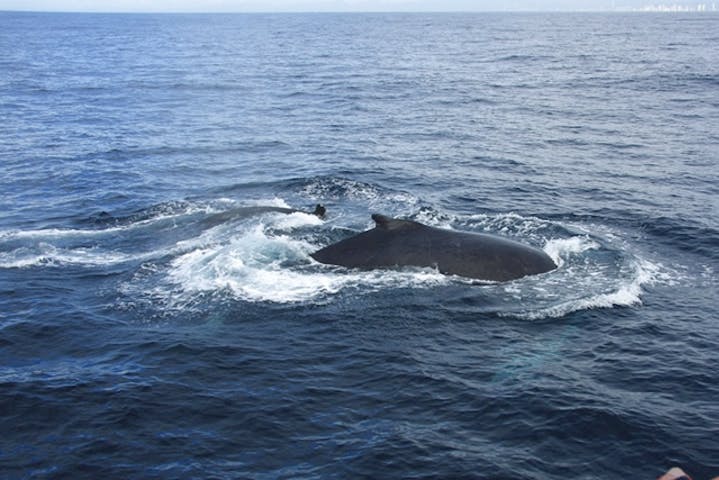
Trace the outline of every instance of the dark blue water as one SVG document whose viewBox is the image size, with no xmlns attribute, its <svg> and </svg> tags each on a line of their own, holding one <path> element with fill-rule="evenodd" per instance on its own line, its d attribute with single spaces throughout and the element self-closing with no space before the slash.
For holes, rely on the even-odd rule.
<svg viewBox="0 0 719 480">
<path fill-rule="evenodd" d="M 0 13 L 0 477 L 5 478 L 435 478 L 558 479 L 655 478 L 672 464 L 682 466 L 698 480 L 719 474 L 719 253 L 719 15 L 199 15 L 193 16 L 20 14 Z M 502 284 L 482 284 L 421 269 L 359 272 L 314 263 L 308 253 L 370 227 L 373 211 L 443 227 L 502 234 L 546 250 L 561 266 L 556 272 Z M 319 202 L 329 207 L 326 221 L 304 214 L 219 215 L 244 206 L 270 205 L 309 209 Z"/>
</svg>

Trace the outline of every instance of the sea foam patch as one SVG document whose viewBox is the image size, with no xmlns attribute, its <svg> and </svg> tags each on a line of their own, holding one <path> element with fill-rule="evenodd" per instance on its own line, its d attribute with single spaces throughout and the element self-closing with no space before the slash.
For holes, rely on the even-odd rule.
<svg viewBox="0 0 719 480">
<path fill-rule="evenodd" d="M 9 252 L 0 252 L 0 268 L 26 268 L 38 266 L 54 266 L 69 265 L 92 266 L 108 266 L 128 261 L 135 258 L 135 256 L 116 252 L 108 252 L 96 247 L 67 249 L 59 248 L 49 244 L 43 243 L 29 248 L 22 247 Z"/>
<path fill-rule="evenodd" d="M 288 214 L 271 211 L 220 223 L 166 246 L 163 256 L 148 259 L 136 277 L 122 289 L 134 301 L 146 301 L 167 310 L 188 309 L 219 297 L 251 302 L 292 303 L 325 303 L 344 290 L 364 294 L 401 288 L 433 288 L 443 286 L 464 289 L 479 299 L 474 308 L 503 315 L 532 319 L 562 316 L 577 310 L 641 304 L 643 286 L 662 278 L 660 267 L 631 254 L 619 235 L 611 238 L 557 222 L 510 214 L 453 217 L 434 212 L 425 213 L 427 222 L 446 228 L 504 234 L 542 247 L 559 266 L 556 270 L 506 283 L 484 283 L 442 274 L 432 268 L 401 268 L 364 271 L 317 263 L 309 255 L 327 242 L 326 233 L 334 227 L 314 215 L 298 212 Z M 252 205 L 288 208 L 284 200 L 276 198 L 257 202 Z M 217 206 L 224 210 L 237 204 L 228 199 Z M 480 301 L 484 296 L 492 301 Z"/>
<path fill-rule="evenodd" d="M 288 265 L 298 265 L 307 259 L 307 253 L 313 247 L 300 240 L 294 240 L 285 235 L 268 235 L 263 224 L 257 226 L 232 238 L 228 243 L 213 245 L 197 249 L 181 255 L 172 261 L 168 275 L 169 279 L 187 293 L 227 290 L 239 298 L 283 302 L 299 301 L 315 294 L 335 290 L 334 283 L 325 278 L 308 278 L 300 272 L 289 269 Z"/>
<path fill-rule="evenodd" d="M 590 309 L 637 306 L 642 304 L 643 286 L 659 281 L 660 273 L 660 266 L 645 260 L 636 259 L 631 262 L 622 276 L 618 279 L 596 275 L 589 276 L 577 285 L 577 291 L 583 291 L 584 295 L 566 300 L 559 299 L 551 305 L 534 309 L 502 314 L 503 315 L 536 320 L 536 319 L 561 317 L 573 312 Z M 614 280 L 613 285 L 609 288 L 602 284 Z M 572 295 L 567 291 L 568 296 Z"/>
<path fill-rule="evenodd" d="M 350 286 L 365 287 L 369 289 L 386 288 L 394 286 L 418 286 L 435 284 L 449 281 L 436 271 L 426 269 L 409 271 L 354 271 L 317 264 L 308 255 L 319 247 L 310 242 L 290 236 L 287 232 L 300 227 L 316 225 L 322 222 L 316 216 L 299 213 L 287 215 L 274 215 L 266 217 L 265 223 L 260 223 L 236 234 L 228 241 L 204 246 L 180 255 L 172 261 L 167 276 L 170 282 L 180 288 L 181 295 L 218 292 L 225 291 L 237 298 L 250 301 L 266 301 L 278 303 L 307 302 L 336 293 Z"/>
<path fill-rule="evenodd" d="M 204 207 L 196 205 L 189 205 L 180 210 L 159 209 L 147 218 L 142 218 L 120 225 L 111 225 L 100 228 L 54 228 L 0 231 L 0 268 L 22 268 L 71 265 L 90 266 L 104 266 L 133 261 L 142 261 L 170 253 L 173 249 L 163 248 L 131 252 L 132 248 L 121 247 L 136 247 L 133 240 L 142 235 L 149 235 L 156 238 L 162 236 L 161 232 L 174 229 L 180 219 L 186 216 L 205 211 Z"/>
<path fill-rule="evenodd" d="M 586 236 L 576 236 L 568 238 L 556 239 L 549 240 L 545 245 L 544 250 L 560 268 L 564 264 L 567 257 L 574 255 L 579 255 L 589 250 L 595 250 L 600 248 L 600 244 Z"/>
</svg>

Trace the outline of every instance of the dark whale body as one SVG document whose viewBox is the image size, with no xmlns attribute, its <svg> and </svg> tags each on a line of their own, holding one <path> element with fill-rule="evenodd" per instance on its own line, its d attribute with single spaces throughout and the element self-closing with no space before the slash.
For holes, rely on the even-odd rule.
<svg viewBox="0 0 719 480">
<path fill-rule="evenodd" d="M 354 268 L 367 269 L 402 266 L 432 267 L 444 274 L 457 275 L 481 280 L 501 282 L 550 271 L 557 267 L 553 260 L 542 250 L 509 239 L 494 235 L 454 231 L 427 226 L 413 221 L 395 219 L 376 214 L 371 216 L 376 223 L 375 228 L 321 249 L 311 255 L 318 262 Z"/>
</svg>

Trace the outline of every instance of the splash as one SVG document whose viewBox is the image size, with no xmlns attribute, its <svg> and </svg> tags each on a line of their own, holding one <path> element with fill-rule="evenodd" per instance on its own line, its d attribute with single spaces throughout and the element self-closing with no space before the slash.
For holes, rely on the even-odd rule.
<svg viewBox="0 0 719 480">
<path fill-rule="evenodd" d="M 599 243 L 586 236 L 580 237 L 577 236 L 564 239 L 552 239 L 545 245 L 544 250 L 552 259 L 559 268 L 565 263 L 565 258 L 572 256 L 579 255 L 589 250 L 596 250 L 600 248 Z"/>
<path fill-rule="evenodd" d="M 642 304 L 641 296 L 644 292 L 643 286 L 661 281 L 662 273 L 660 266 L 646 260 L 634 259 L 629 264 L 626 272 L 617 278 L 597 273 L 591 274 L 583 278 L 565 278 L 562 285 L 557 285 L 554 296 L 556 302 L 548 306 L 534 309 L 515 312 L 504 312 L 499 315 L 535 320 L 546 318 L 556 318 L 565 316 L 573 312 L 592 309 L 638 306 Z M 565 287 L 572 279 L 577 280 L 576 291 L 588 293 L 584 296 L 567 300 L 561 300 L 562 295 L 571 296 L 571 292 Z M 607 282 L 615 282 L 609 291 L 603 291 Z"/>
<path fill-rule="evenodd" d="M 263 225 L 259 225 L 232 239 L 229 243 L 200 248 L 180 256 L 172 261 L 168 276 L 169 280 L 180 287 L 182 292 L 187 293 L 212 292 L 220 290 L 227 290 L 237 297 L 248 300 L 271 301 L 282 303 L 300 301 L 324 293 L 337 291 L 341 286 L 329 276 L 315 275 L 310 276 L 284 267 L 289 264 L 301 264 L 306 258 L 313 247 L 305 242 L 292 239 L 285 235 L 271 236 L 267 234 Z M 299 220 L 295 219 L 293 226 L 299 225 Z"/>
<path fill-rule="evenodd" d="M 278 303 L 289 303 L 317 301 L 351 287 L 360 287 L 371 290 L 401 286 L 428 286 L 450 281 L 446 277 L 433 270 L 421 269 L 413 271 L 363 272 L 353 271 L 317 264 L 308 255 L 319 247 L 311 242 L 293 237 L 286 231 L 308 226 L 313 226 L 322 221 L 313 215 L 293 214 L 283 217 L 271 217 L 234 237 L 227 243 L 216 244 L 196 249 L 178 257 L 172 261 L 167 277 L 170 282 L 180 288 L 175 293 L 179 304 L 183 296 L 224 291 L 236 298 L 248 301 L 264 301 Z M 285 230 L 284 234 L 275 232 Z"/>
</svg>

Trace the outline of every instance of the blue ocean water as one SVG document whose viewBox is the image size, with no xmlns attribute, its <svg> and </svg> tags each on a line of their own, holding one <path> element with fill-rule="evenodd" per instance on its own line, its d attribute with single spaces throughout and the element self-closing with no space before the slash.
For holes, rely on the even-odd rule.
<svg viewBox="0 0 719 480">
<path fill-rule="evenodd" d="M 719 474 L 719 323 L 717 316 L 719 253 L 719 16 L 708 14 L 509 14 L 125 15 L 0 13 L 0 473 L 3 478 L 433 478 L 556 479 L 654 478 L 674 464 L 699 479 Z M 546 250 L 561 265 L 555 272 L 501 284 L 483 284 L 422 269 L 360 272 L 318 264 L 308 256 L 312 251 L 370 227 L 374 211 L 446 228 L 502 234 Z M 242 215 L 243 206 L 272 205 L 311 210 L 317 202 L 329 208 L 325 221 L 304 213 Z"/>
</svg>

